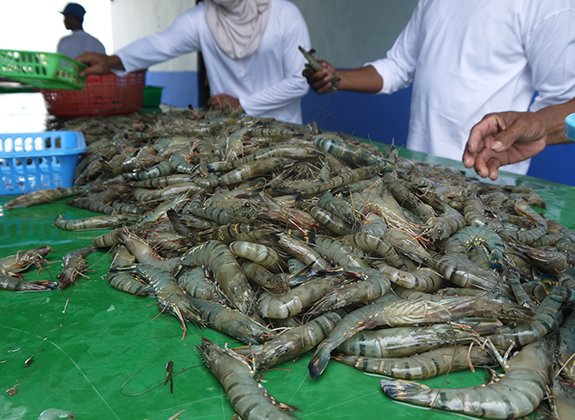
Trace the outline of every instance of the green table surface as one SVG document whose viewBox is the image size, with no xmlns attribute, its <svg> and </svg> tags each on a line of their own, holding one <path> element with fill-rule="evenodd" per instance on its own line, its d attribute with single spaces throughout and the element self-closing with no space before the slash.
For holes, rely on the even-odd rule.
<svg viewBox="0 0 575 420">
<path fill-rule="evenodd" d="M 110 253 L 100 250 L 88 256 L 89 269 L 76 285 L 62 291 L 16 293 L 0 290 L 0 419 L 37 419 L 43 410 L 54 408 L 71 411 L 76 419 L 166 420 L 177 413 L 180 420 L 193 419 L 228 420 L 235 414 L 221 386 L 200 360 L 196 347 L 203 335 L 222 345 L 227 342 L 233 347 L 240 344 L 227 336 L 209 329 L 200 330 L 190 325 L 184 340 L 179 323 L 172 316 L 160 315 L 154 298 L 136 297 L 110 288 L 105 277 L 111 258 Z M 392 401 L 381 390 L 378 377 L 365 374 L 351 367 L 331 361 L 321 378 L 312 381 L 307 368 L 311 352 L 297 359 L 261 373 L 262 383 L 277 400 L 298 407 L 300 419 L 449 419 L 463 417 L 456 414 L 420 408 Z M 68 252 L 88 245 L 104 230 L 69 232 L 58 229 L 52 223 L 57 213 L 66 218 L 88 217 L 95 214 L 65 205 L 66 200 L 28 208 L 5 211 L 1 206 L 13 197 L 0 197 L 0 257 L 14 254 L 19 250 L 45 245 L 53 247 L 48 259 L 53 262 L 39 273 L 32 269 L 25 273 L 26 279 L 55 280 L 61 269 L 61 257 Z M 574 229 L 575 187 L 505 173 L 498 183 L 530 186 L 547 201 L 548 208 L 542 212 L 548 217 Z M 482 384 L 488 379 L 488 373 L 480 368 L 474 374 L 470 371 L 454 373 L 421 382 L 433 387 L 455 387 Z M 432 157 L 402 150 L 401 155 L 413 159 L 464 168 L 459 162 Z M 166 363 L 174 362 L 173 394 L 163 382 L 166 377 Z M 16 386 L 18 393 L 9 396 L 5 391 Z M 26 367 L 24 362 L 32 357 L 33 362 Z"/>
</svg>

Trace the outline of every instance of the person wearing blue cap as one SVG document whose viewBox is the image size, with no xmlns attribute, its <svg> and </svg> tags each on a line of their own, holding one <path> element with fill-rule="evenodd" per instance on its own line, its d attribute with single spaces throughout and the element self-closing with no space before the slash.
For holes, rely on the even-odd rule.
<svg viewBox="0 0 575 420">
<path fill-rule="evenodd" d="M 85 52 L 93 52 L 105 54 L 105 47 L 99 40 L 83 30 L 83 22 L 86 11 L 80 4 L 74 3 L 68 3 L 60 13 L 64 15 L 64 22 L 66 29 L 71 30 L 72 34 L 61 39 L 58 44 L 57 52 L 64 54 L 72 58 L 76 58 Z"/>
</svg>

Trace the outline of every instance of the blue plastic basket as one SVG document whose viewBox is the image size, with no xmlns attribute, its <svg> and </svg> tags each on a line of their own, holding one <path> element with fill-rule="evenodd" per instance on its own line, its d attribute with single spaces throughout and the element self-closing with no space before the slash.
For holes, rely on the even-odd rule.
<svg viewBox="0 0 575 420">
<path fill-rule="evenodd" d="M 84 136 L 81 132 L 65 131 L 52 131 L 50 132 L 26 133 L 14 133 L 0 134 L 0 195 L 14 195 L 27 193 L 42 189 L 51 189 L 59 187 L 73 187 L 75 170 L 80 154 L 86 151 Z"/>
</svg>

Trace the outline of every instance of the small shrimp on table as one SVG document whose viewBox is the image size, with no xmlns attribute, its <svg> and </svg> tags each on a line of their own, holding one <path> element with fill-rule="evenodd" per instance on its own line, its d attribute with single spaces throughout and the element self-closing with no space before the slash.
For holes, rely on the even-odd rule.
<svg viewBox="0 0 575 420">
<path fill-rule="evenodd" d="M 87 267 L 87 262 L 85 257 L 96 250 L 94 246 L 89 246 L 68 253 L 63 256 L 63 269 L 61 273 L 57 275 L 59 282 L 59 289 L 62 290 L 68 287 L 73 283 L 77 283 L 78 276 L 83 276 L 83 271 L 85 271 Z"/>
<path fill-rule="evenodd" d="M 513 419 L 525 416 L 533 412 L 542 401 L 545 395 L 545 389 L 549 381 L 549 373 L 551 362 L 551 353 L 547 341 L 537 341 L 527 346 L 510 360 L 504 376 L 499 381 L 484 385 L 466 388 L 443 389 L 434 389 L 414 382 L 403 380 L 389 380 L 385 379 L 380 381 L 383 391 L 391 398 L 419 405 L 479 416 L 490 419 Z"/>
<path fill-rule="evenodd" d="M 42 268 L 41 264 L 48 261 L 44 259 L 51 250 L 51 246 L 44 246 L 29 250 L 20 250 L 14 255 L 8 256 L 0 259 L 0 273 L 9 275 L 22 272 L 29 268 L 31 265 L 35 265 L 40 269 Z"/>
<path fill-rule="evenodd" d="M 19 277 L 14 277 L 4 274 L 0 273 L 0 290 L 19 291 L 43 291 L 54 290 L 58 286 L 58 282 L 44 281 L 27 281 Z"/>
</svg>

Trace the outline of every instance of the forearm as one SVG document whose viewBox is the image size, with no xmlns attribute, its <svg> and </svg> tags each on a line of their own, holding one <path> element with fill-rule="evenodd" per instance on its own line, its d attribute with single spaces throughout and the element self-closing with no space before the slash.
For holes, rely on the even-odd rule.
<svg viewBox="0 0 575 420">
<path fill-rule="evenodd" d="M 337 86 L 339 90 L 351 91 L 363 93 L 379 93 L 383 87 L 383 79 L 372 65 L 368 66 L 350 70 L 336 70 L 336 75 L 340 77 L 340 80 Z"/>
<path fill-rule="evenodd" d="M 568 144 L 573 142 L 564 135 L 564 121 L 567 116 L 575 112 L 575 98 L 565 103 L 558 105 L 550 106 L 540 109 L 536 113 L 541 119 L 545 127 L 546 146 L 547 145 Z"/>
<path fill-rule="evenodd" d="M 239 98 L 242 106 L 248 114 L 260 115 L 270 111 L 282 108 L 299 97 L 303 97 L 308 91 L 308 86 L 304 79 L 299 74 L 294 76 L 288 77 L 277 83 L 272 85 L 265 89 L 257 91 L 250 95 Z"/>
</svg>

